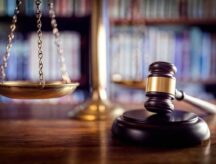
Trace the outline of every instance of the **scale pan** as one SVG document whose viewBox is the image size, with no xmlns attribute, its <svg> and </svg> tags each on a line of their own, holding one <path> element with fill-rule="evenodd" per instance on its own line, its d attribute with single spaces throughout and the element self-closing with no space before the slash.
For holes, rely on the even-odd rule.
<svg viewBox="0 0 216 164">
<path fill-rule="evenodd" d="M 76 89 L 79 84 L 77 83 L 65 83 L 62 81 L 46 82 L 44 87 L 42 88 L 39 82 L 21 81 L 5 81 L 4 83 L 0 84 L 0 95 L 11 98 L 18 99 L 44 99 L 61 97 L 67 95 L 71 93 Z"/>
<path fill-rule="evenodd" d="M 137 89 L 141 89 L 145 90 L 146 82 L 145 80 L 121 80 L 113 79 L 112 81 L 116 84 L 126 87 L 131 88 Z"/>
</svg>

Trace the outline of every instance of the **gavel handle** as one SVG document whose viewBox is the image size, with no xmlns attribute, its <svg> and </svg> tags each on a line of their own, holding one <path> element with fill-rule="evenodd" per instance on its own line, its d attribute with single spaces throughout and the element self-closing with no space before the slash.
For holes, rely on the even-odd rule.
<svg viewBox="0 0 216 164">
<path fill-rule="evenodd" d="M 210 103 L 206 101 L 193 97 L 186 94 L 182 91 L 176 90 L 175 94 L 175 98 L 178 100 L 183 100 L 197 107 L 206 112 L 210 114 L 216 114 L 216 105 Z"/>
</svg>

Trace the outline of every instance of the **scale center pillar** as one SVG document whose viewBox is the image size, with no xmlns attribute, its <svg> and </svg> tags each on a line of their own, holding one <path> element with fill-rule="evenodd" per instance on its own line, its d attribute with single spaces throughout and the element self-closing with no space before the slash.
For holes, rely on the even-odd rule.
<svg viewBox="0 0 216 164">
<path fill-rule="evenodd" d="M 92 92 L 91 96 L 87 101 L 71 110 L 69 113 L 69 117 L 88 121 L 99 120 L 104 120 L 109 117 L 115 117 L 121 115 L 124 111 L 122 108 L 115 106 L 108 100 L 106 91 L 107 85 L 107 50 L 108 52 L 107 44 L 108 46 L 107 38 L 109 35 L 109 26 L 107 2 L 106 0 L 93 0 L 92 3 L 91 31 L 91 64 L 90 62 L 91 70 L 91 78 Z"/>
</svg>

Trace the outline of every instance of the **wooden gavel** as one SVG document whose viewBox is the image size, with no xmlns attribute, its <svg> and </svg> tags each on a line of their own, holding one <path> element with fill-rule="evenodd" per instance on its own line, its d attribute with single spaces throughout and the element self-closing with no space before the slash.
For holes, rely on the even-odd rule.
<svg viewBox="0 0 216 164">
<path fill-rule="evenodd" d="M 172 102 L 171 102 L 173 99 L 182 100 L 191 104 L 210 114 L 216 114 L 216 105 L 212 104 L 208 102 L 188 95 L 183 92 L 176 89 L 176 80 L 174 76 L 177 70 L 175 66 L 173 64 L 166 62 L 153 62 L 149 67 L 149 72 L 150 72 L 147 80 L 146 89 L 146 95 L 148 98 L 145 104 L 146 109 L 149 111 L 160 114 L 169 113 L 173 111 L 174 110 L 174 106 Z"/>
<path fill-rule="evenodd" d="M 182 111 L 183 110 L 175 110 L 174 106 L 172 102 L 173 99 L 184 100 L 204 110 L 209 113 L 216 113 L 216 106 L 202 100 L 186 95 L 184 92 L 176 90 L 176 80 L 174 76 L 176 72 L 176 67 L 172 64 L 165 62 L 156 62 L 151 64 L 149 68 L 149 75 L 147 79 L 146 92 L 147 99 L 144 104 L 146 111 L 142 109 L 138 109 L 132 110 L 127 111 L 115 119 L 112 128 L 112 132 L 114 136 L 122 141 L 124 141 L 140 145 L 157 146 L 172 146 L 176 147 L 181 146 L 190 146 L 204 143 L 210 139 L 210 131 L 205 121 L 194 113 Z M 150 111 L 154 113 L 149 115 L 147 111 Z"/>
</svg>

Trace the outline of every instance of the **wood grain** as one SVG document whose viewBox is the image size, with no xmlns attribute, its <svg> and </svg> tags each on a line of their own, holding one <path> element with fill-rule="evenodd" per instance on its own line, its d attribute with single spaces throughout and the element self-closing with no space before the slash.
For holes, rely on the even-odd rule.
<svg viewBox="0 0 216 164">
<path fill-rule="evenodd" d="M 216 163 L 216 115 L 208 116 L 203 118 L 207 121 L 211 131 L 211 142 L 195 147 L 177 149 L 155 148 L 149 148 L 123 144 L 114 138 L 112 137 L 110 129 L 112 124 L 112 120 L 96 122 L 83 122 L 75 120 L 71 120 L 67 118 L 67 112 L 72 108 L 71 106 L 51 105 L 1 105 L 0 112 L 0 164 L 15 163 L 20 163 L 24 164 L 31 163 L 56 163 L 60 164 L 69 163 L 79 163 L 106 164 L 113 163 L 111 164 L 134 163 Z"/>
</svg>

